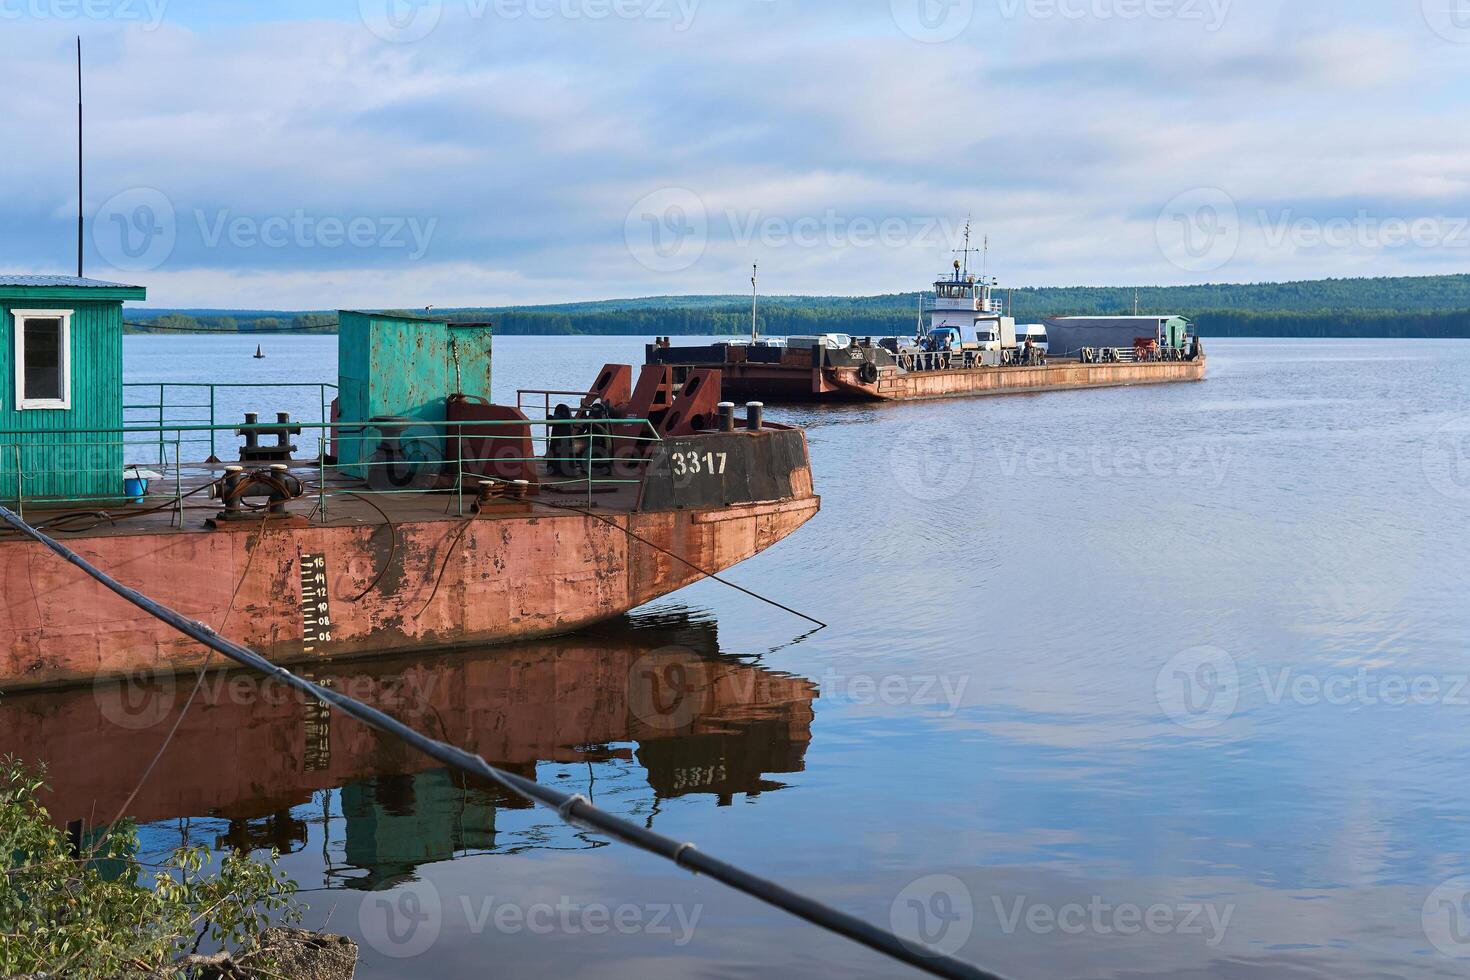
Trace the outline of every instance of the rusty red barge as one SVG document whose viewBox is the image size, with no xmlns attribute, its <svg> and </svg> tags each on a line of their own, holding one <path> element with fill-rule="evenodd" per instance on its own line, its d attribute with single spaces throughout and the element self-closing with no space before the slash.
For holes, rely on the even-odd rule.
<svg viewBox="0 0 1470 980">
<path fill-rule="evenodd" d="M 25 366 L 24 384 L 49 385 L 66 396 L 7 420 L 0 444 L 0 498 L 114 577 L 281 663 L 470 646 L 569 633 L 628 611 L 753 556 L 786 538 L 818 511 L 803 431 L 722 408 L 719 372 L 691 372 L 676 385 L 670 368 L 608 365 L 595 385 L 537 419 L 525 413 L 524 402 L 566 396 L 566 392 L 523 392 L 516 407 L 496 406 L 464 389 L 489 391 L 489 327 L 379 314 L 341 314 L 339 383 L 332 416 L 315 425 L 280 419 L 276 424 L 135 426 L 108 424 L 121 416 L 121 299 L 141 298 L 142 290 L 83 280 L 0 280 L 4 326 L 24 335 L 32 352 L 47 332 L 70 357 Z M 200 666 L 210 654 L 21 538 L 1 536 L 0 692 Z M 183 461 L 184 446 L 222 431 L 244 435 L 239 464 Z M 291 458 L 302 430 L 322 436 L 314 457 Z M 72 399 L 70 374 L 89 369 L 94 390 Z"/>
</svg>

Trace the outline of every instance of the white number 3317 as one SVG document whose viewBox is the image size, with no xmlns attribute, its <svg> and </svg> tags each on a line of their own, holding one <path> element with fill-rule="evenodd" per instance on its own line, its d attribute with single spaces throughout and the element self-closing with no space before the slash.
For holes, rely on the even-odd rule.
<svg viewBox="0 0 1470 980">
<path fill-rule="evenodd" d="M 674 472 L 676 476 L 693 475 L 724 475 L 726 471 L 727 453 L 706 452 L 702 454 L 697 452 L 674 453 L 672 458 Z"/>
</svg>

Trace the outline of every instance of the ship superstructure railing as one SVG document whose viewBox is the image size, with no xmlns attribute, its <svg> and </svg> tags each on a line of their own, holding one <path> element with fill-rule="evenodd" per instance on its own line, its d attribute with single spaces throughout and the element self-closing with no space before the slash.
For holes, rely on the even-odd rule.
<svg viewBox="0 0 1470 980">
<path fill-rule="evenodd" d="M 996 285 L 982 282 L 977 282 L 972 285 L 967 283 L 953 284 L 973 288 L 973 294 L 960 297 L 942 297 L 936 294 L 925 293 L 921 297 L 921 310 L 924 315 L 939 312 L 967 312 L 972 311 L 995 316 L 1005 316 L 1005 302 L 999 297 Z"/>
<path fill-rule="evenodd" d="M 291 429 L 314 436 L 316 451 L 308 456 L 293 451 L 280 424 L 212 425 L 191 423 L 81 430 L 0 430 L 0 500 L 20 511 L 93 509 L 101 521 L 125 519 L 130 513 L 172 511 L 181 525 L 185 508 L 206 502 L 232 468 L 263 473 L 275 465 L 303 484 L 301 498 L 316 497 L 312 518 L 325 520 L 334 498 L 434 494 L 461 516 L 481 497 L 540 491 L 596 505 L 597 496 L 640 485 L 663 437 L 649 419 L 554 419 L 449 421 L 396 418 L 365 421 L 291 422 Z M 188 459 L 191 446 L 223 447 L 238 436 L 248 450 L 236 461 Z M 275 453 L 272 437 L 284 443 Z"/>
<path fill-rule="evenodd" d="M 977 303 L 965 300 L 937 300 L 932 298 L 925 301 L 921 311 L 921 317 L 930 317 L 936 314 L 958 314 L 973 315 L 982 319 L 994 319 L 1007 315 L 1003 301 L 996 299 Z"/>
<path fill-rule="evenodd" d="M 943 312 L 967 312 L 972 311 L 994 315 L 1004 315 L 1004 302 L 992 294 L 988 300 L 982 294 L 972 297 L 953 298 L 924 295 L 922 309 L 924 313 Z"/>
</svg>

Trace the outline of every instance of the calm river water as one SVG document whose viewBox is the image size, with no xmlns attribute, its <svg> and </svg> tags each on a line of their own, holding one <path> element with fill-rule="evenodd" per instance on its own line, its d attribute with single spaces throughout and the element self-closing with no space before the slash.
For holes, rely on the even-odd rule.
<svg viewBox="0 0 1470 980">
<path fill-rule="evenodd" d="M 807 426 L 823 512 L 807 528 L 729 577 L 832 624 L 824 632 L 712 582 L 690 588 L 593 635 L 465 655 L 325 668 L 317 674 L 535 779 L 589 795 L 601 806 L 1012 977 L 1462 977 L 1470 951 L 1470 345 L 1464 342 L 1214 341 L 1206 384 L 870 407 L 771 409 L 775 417 Z M 151 851 L 190 841 L 280 848 L 309 905 L 308 921 L 361 941 L 361 978 L 902 976 L 884 959 L 463 779 L 293 699 L 246 685 L 209 685 L 133 806 Z M 58 818 L 75 819 L 118 807 L 169 730 L 186 691 L 156 693 L 141 710 L 130 693 L 101 690 L 10 698 L 8 731 L 49 733 L 18 747 L 51 762 Z M 254 361 L 255 338 L 128 337 L 128 380 L 316 381 L 335 377 L 335 337 L 265 337 L 266 359 Z M 584 388 L 604 361 L 641 361 L 641 338 L 500 338 L 493 394 L 513 402 L 516 387 Z M 316 418 L 319 394 L 301 388 L 290 405 L 261 394 L 220 401 L 222 418 L 250 408 Z"/>
</svg>

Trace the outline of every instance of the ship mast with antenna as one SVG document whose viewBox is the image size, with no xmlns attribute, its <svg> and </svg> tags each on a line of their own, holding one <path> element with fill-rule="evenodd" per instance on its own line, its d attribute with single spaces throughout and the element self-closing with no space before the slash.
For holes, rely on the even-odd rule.
<svg viewBox="0 0 1470 980">
<path fill-rule="evenodd" d="M 751 338 L 753 344 L 757 342 L 759 338 L 758 322 L 757 317 L 757 302 L 758 290 L 757 281 L 758 263 L 753 263 L 751 280 L 752 286 L 752 307 Z"/>
<path fill-rule="evenodd" d="M 970 247 L 972 228 L 972 223 L 971 219 L 968 215 L 964 235 L 964 248 L 957 250 L 952 250 L 957 254 L 962 254 L 962 267 L 963 271 L 960 274 L 962 278 L 968 278 L 968 259 L 970 254 L 981 251 Z M 986 236 L 986 246 L 988 250 L 988 236 Z"/>
<path fill-rule="evenodd" d="M 84 149 L 83 140 L 83 110 L 82 45 L 81 36 L 76 36 L 77 72 L 78 123 L 77 128 L 77 177 L 78 197 L 77 230 L 77 278 L 84 278 L 84 208 L 83 195 L 84 191 L 83 174 Z"/>
</svg>

